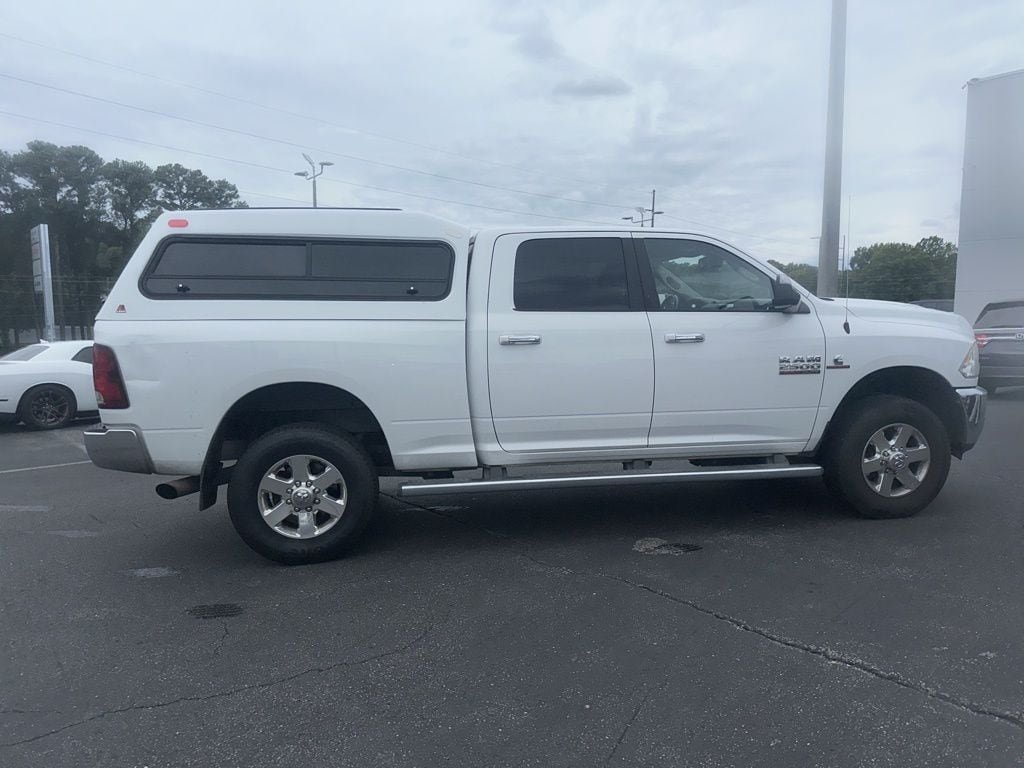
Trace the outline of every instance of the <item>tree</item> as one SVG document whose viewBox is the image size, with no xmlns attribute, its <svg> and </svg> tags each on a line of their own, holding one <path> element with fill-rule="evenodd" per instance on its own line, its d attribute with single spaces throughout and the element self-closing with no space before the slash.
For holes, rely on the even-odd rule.
<svg viewBox="0 0 1024 768">
<path fill-rule="evenodd" d="M 135 244 L 140 223 L 150 216 L 155 205 L 154 172 L 149 166 L 140 161 L 113 160 L 102 166 L 103 185 L 106 192 L 107 215 L 114 225 L 123 234 L 123 244 L 125 248 Z"/>
<path fill-rule="evenodd" d="M 224 208 L 243 208 L 248 206 L 240 199 L 237 187 L 226 180 L 212 180 L 200 171 L 188 168 L 176 163 L 157 166 L 154 173 L 156 204 L 164 210 L 182 210 Z"/>
<path fill-rule="evenodd" d="M 802 263 L 782 263 L 772 260 L 768 260 L 770 264 L 784 273 L 794 281 L 813 293 L 816 291 L 818 270 L 816 266 Z"/>
<path fill-rule="evenodd" d="M 880 243 L 856 249 L 848 275 L 850 296 L 906 302 L 924 299 L 952 298 L 955 286 L 956 246 L 937 237 L 927 237 L 913 245 L 905 243 Z"/>
<path fill-rule="evenodd" d="M 85 146 L 62 146 L 36 140 L 14 154 L 0 150 L 0 350 L 18 343 L 16 332 L 38 327 L 39 310 L 33 288 L 28 231 L 39 223 L 49 224 L 54 281 L 55 313 L 59 335 L 66 326 L 78 325 L 83 336 L 97 311 L 101 298 L 144 233 L 146 226 L 162 209 L 185 209 L 245 206 L 235 186 L 226 180 L 213 180 L 200 171 L 169 163 L 154 170 L 143 162 L 118 160 L 106 162 L 97 153 Z"/>
</svg>

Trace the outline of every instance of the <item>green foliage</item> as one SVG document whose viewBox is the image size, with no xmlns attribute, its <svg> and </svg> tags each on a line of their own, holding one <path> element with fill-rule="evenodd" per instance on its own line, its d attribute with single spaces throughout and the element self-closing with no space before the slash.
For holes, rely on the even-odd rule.
<svg viewBox="0 0 1024 768">
<path fill-rule="evenodd" d="M 906 302 L 924 299 L 947 299 L 953 297 L 955 285 L 957 246 L 938 237 L 932 236 L 921 240 L 915 245 L 904 243 L 880 243 L 856 249 L 848 275 L 850 296 Z M 841 277 L 840 292 L 845 287 Z"/>
<path fill-rule="evenodd" d="M 798 284 L 814 293 L 816 291 L 818 270 L 816 266 L 802 263 L 782 263 L 773 260 L 769 260 L 769 264 L 780 270 Z"/>
<path fill-rule="evenodd" d="M 199 171 L 175 163 L 158 166 L 155 170 L 156 202 L 163 210 L 185 210 L 219 208 L 237 208 L 246 207 L 245 203 L 239 199 L 236 187 L 225 180 L 212 180 Z"/>
<path fill-rule="evenodd" d="M 39 223 L 49 224 L 54 281 L 56 325 L 89 327 L 104 295 L 143 236 L 149 223 L 162 211 L 222 207 L 246 207 L 234 185 L 225 180 L 212 180 L 200 171 L 173 164 L 151 168 L 143 162 L 116 159 L 106 163 L 95 151 L 83 146 L 62 146 L 36 140 L 14 154 L 0 150 L 0 349 L 16 345 L 16 331 L 39 328 L 41 311 L 32 288 L 29 230 Z"/>
<path fill-rule="evenodd" d="M 838 295 L 845 295 L 848 280 L 850 297 L 908 302 L 924 299 L 947 299 L 953 297 L 955 285 L 957 246 L 935 235 L 921 240 L 915 245 L 904 243 L 878 243 L 857 249 L 850 261 L 850 268 L 839 275 Z M 809 264 L 769 261 L 772 265 L 809 290 L 816 292 L 818 267 Z"/>
</svg>

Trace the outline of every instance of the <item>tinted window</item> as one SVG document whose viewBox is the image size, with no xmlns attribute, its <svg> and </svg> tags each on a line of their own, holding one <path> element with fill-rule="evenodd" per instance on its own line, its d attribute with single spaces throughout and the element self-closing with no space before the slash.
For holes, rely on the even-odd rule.
<svg viewBox="0 0 1024 768">
<path fill-rule="evenodd" d="M 737 256 L 717 246 L 699 241 L 668 239 L 644 239 L 644 243 L 652 271 L 660 308 L 664 311 L 767 311 L 771 307 L 773 292 L 770 277 Z"/>
<path fill-rule="evenodd" d="M 442 243 L 411 243 L 345 242 L 331 243 L 313 242 L 312 247 L 312 277 L 319 279 L 318 293 L 352 297 L 393 298 L 439 298 L 447 294 L 453 263 L 453 251 Z"/>
<path fill-rule="evenodd" d="M 627 282 L 624 252 L 619 238 L 593 238 L 556 238 L 529 240 L 522 243 L 517 250 L 514 277 L 514 304 L 517 311 L 621 311 L 629 309 Z"/>
<path fill-rule="evenodd" d="M 994 304 L 988 305 L 983 311 L 974 325 L 978 328 L 993 328 L 1006 327 L 1013 328 L 1024 327 L 1024 302 L 1012 302 L 1014 303 Z"/>
<path fill-rule="evenodd" d="M 86 363 L 91 365 L 93 360 L 93 348 L 91 345 L 82 349 L 73 356 L 72 360 L 79 362 Z"/>
<path fill-rule="evenodd" d="M 23 361 L 30 360 L 44 351 L 48 347 L 45 345 L 31 345 L 10 353 L 0 358 L 0 360 L 9 361 Z"/>
<path fill-rule="evenodd" d="M 155 276 L 193 277 L 212 276 L 285 277 L 303 277 L 306 273 L 306 243 L 259 243 L 181 241 L 169 243 L 151 273 Z"/>
<path fill-rule="evenodd" d="M 144 282 L 145 290 L 152 295 L 182 297 L 404 300 L 439 300 L 448 294 L 454 262 L 454 251 L 445 243 L 412 243 L 379 241 L 275 240 L 199 240 L 172 240 L 157 257 Z"/>
</svg>

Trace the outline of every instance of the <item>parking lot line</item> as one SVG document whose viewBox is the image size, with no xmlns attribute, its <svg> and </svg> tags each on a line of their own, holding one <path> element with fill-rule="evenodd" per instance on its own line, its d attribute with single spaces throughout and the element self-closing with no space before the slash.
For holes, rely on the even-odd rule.
<svg viewBox="0 0 1024 768">
<path fill-rule="evenodd" d="M 79 461 L 31 467 L 11 469 L 4 470 L 0 470 L 0 475 L 5 474 L 48 469 L 87 464 L 92 462 L 88 460 L 82 460 L 84 461 Z"/>
</svg>

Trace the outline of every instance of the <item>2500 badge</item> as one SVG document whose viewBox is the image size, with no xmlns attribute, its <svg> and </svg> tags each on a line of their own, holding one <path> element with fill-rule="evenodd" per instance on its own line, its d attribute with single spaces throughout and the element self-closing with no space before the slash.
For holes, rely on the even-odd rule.
<svg viewBox="0 0 1024 768">
<path fill-rule="evenodd" d="M 822 356 L 818 355 L 800 355 L 796 356 L 779 356 L 779 375 L 805 374 L 820 374 L 822 369 Z"/>
</svg>

